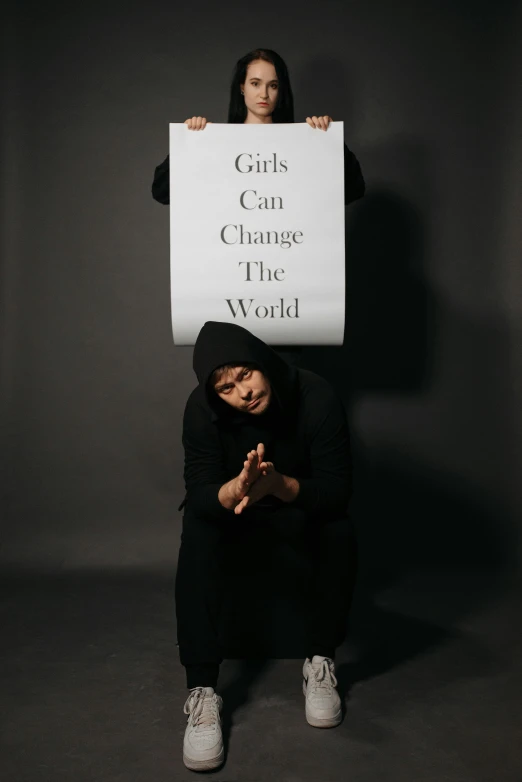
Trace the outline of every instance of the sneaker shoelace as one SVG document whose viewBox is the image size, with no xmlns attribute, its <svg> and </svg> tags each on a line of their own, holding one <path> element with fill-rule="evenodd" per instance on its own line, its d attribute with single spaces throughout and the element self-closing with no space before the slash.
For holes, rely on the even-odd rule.
<svg viewBox="0 0 522 782">
<path fill-rule="evenodd" d="M 319 665 L 311 665 L 311 676 L 313 676 L 314 681 L 313 683 L 314 689 L 324 689 L 330 692 L 332 688 L 337 686 L 337 680 L 330 667 L 328 660 L 324 659 Z"/>
<path fill-rule="evenodd" d="M 215 694 L 210 697 L 205 695 L 202 689 L 196 689 L 191 693 L 184 706 L 184 713 L 191 716 L 192 724 L 197 728 L 210 728 L 214 726 L 217 719 L 217 702 L 218 696 Z"/>
</svg>

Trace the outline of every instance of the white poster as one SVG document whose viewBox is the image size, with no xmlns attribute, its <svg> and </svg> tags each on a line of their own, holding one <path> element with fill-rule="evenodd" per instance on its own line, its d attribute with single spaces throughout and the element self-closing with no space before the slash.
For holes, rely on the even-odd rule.
<svg viewBox="0 0 522 782">
<path fill-rule="evenodd" d="M 341 345 L 343 340 L 345 279 L 343 122 L 333 122 L 325 133 L 306 124 L 208 124 L 203 131 L 190 131 L 185 124 L 170 124 L 170 200 L 172 325 L 175 345 L 192 345 L 206 320 L 226 321 L 241 325 L 270 345 Z"/>
</svg>

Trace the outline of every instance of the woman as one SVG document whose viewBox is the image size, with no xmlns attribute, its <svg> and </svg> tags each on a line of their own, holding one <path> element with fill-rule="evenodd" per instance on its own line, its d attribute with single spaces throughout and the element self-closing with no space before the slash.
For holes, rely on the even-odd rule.
<svg viewBox="0 0 522 782">
<path fill-rule="evenodd" d="M 241 58 L 236 65 L 231 84 L 228 117 L 228 124 L 244 124 L 294 123 L 293 96 L 287 67 L 282 58 L 274 51 L 267 49 L 256 49 Z M 354 154 L 344 144 L 344 159 L 345 205 L 363 196 L 365 189 L 365 185 L 360 166 Z M 163 204 L 169 204 L 169 156 L 156 168 L 152 188 L 153 198 Z M 313 128 L 326 131 L 332 118 L 326 115 L 306 117 L 306 122 Z M 184 121 L 188 129 L 197 131 L 204 130 L 208 120 L 204 117 L 195 116 Z"/>
<path fill-rule="evenodd" d="M 281 57 L 274 51 L 267 49 L 256 49 L 244 56 L 237 62 L 231 83 L 228 119 L 228 124 L 245 124 L 294 123 L 293 96 L 287 66 Z M 344 144 L 344 184 L 346 205 L 363 196 L 365 189 L 365 185 L 358 159 Z M 163 204 L 169 204 L 169 156 L 156 168 L 152 188 L 152 194 L 155 200 Z M 297 364 L 303 350 L 297 346 L 286 346 L 278 345 L 272 348 L 289 363 Z M 306 121 L 312 128 L 326 131 L 332 118 L 326 115 L 307 117 Z M 199 116 L 195 116 L 184 121 L 189 130 L 200 131 L 206 127 L 207 118 Z"/>
</svg>

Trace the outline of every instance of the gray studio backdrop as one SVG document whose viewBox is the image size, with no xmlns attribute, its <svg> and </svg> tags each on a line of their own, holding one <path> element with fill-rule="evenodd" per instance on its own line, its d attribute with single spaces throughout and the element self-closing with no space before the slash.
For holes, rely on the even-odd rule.
<svg viewBox="0 0 522 782">
<path fill-rule="evenodd" d="M 61 5 L 20 2 L 4 12 L 2 97 L 1 312 L 2 518 L 0 560 L 6 569 L 175 568 L 181 515 L 176 509 L 183 495 L 181 425 L 185 401 L 195 383 L 191 348 L 174 348 L 170 324 L 168 209 L 154 202 L 149 194 L 154 168 L 168 152 L 168 123 L 198 113 L 220 123 L 226 120 L 229 78 L 236 58 L 258 45 L 274 48 L 288 61 L 299 121 L 310 113 L 327 113 L 345 122 L 346 140 L 361 162 L 368 188 L 366 198 L 347 209 L 347 336 L 343 349 L 305 349 L 302 364 L 329 376 L 344 397 L 353 434 L 357 489 L 353 509 L 365 551 L 376 569 L 396 566 L 493 567 L 509 573 L 515 562 L 519 536 L 521 410 L 522 342 L 520 191 L 521 116 L 520 7 L 508 2 L 344 3 L 326 0 L 293 8 L 288 4 L 151 3 Z"/>
</svg>

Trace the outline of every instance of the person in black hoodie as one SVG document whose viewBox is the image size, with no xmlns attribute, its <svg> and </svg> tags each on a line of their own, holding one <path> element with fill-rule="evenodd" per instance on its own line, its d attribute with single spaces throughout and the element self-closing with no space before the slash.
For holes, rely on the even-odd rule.
<svg viewBox="0 0 522 782">
<path fill-rule="evenodd" d="M 221 546 L 228 536 L 238 537 L 254 523 L 262 523 L 271 535 L 284 540 L 311 557 L 313 568 L 308 635 L 308 654 L 303 667 L 306 720 L 315 727 L 333 727 L 341 722 L 341 703 L 336 688 L 334 656 L 336 648 L 344 641 L 356 570 L 356 542 L 348 513 L 352 473 L 348 425 L 343 404 L 330 382 L 313 372 L 292 366 L 260 339 L 238 324 L 207 320 L 199 333 L 194 347 L 193 366 L 199 384 L 188 397 L 183 420 L 185 497 L 178 510 L 184 509 L 175 593 L 180 659 L 186 671 L 189 696 L 184 706 L 188 719 L 184 742 L 184 760 L 186 767 L 200 771 L 218 767 L 224 759 L 220 719 L 222 698 L 215 692 L 222 655 L 218 635 L 223 580 Z"/>
</svg>

